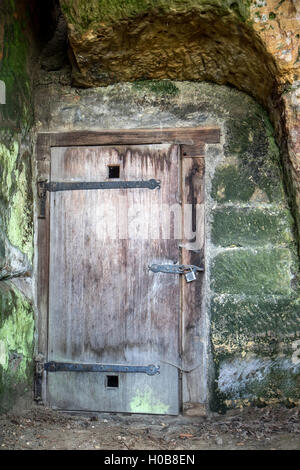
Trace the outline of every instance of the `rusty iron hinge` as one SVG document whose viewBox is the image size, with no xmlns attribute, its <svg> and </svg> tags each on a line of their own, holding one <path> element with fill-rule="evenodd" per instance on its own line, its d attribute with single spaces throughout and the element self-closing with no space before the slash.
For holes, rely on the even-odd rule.
<svg viewBox="0 0 300 470">
<path fill-rule="evenodd" d="M 43 370 L 51 373 L 54 372 L 101 372 L 124 373 L 144 373 L 150 376 L 152 376 L 160 373 L 160 366 L 151 365 L 145 366 L 119 365 L 102 364 L 94 363 L 96 364 L 82 363 L 72 363 L 51 361 L 47 363 L 43 364 Z"/>
<path fill-rule="evenodd" d="M 38 193 L 40 200 L 40 211 L 39 218 L 45 218 L 46 199 L 46 195 L 47 191 L 50 192 L 66 191 L 81 190 L 120 189 L 135 189 L 144 188 L 148 189 L 153 190 L 160 187 L 161 182 L 159 180 L 151 179 L 150 180 L 130 181 L 114 181 L 92 182 L 52 182 L 42 181 L 38 182 Z"/>
</svg>

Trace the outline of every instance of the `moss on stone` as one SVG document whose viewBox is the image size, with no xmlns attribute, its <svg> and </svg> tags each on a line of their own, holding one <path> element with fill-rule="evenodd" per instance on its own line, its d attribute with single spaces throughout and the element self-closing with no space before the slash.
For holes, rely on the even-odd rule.
<svg viewBox="0 0 300 470">
<path fill-rule="evenodd" d="M 261 158 L 268 154 L 268 147 L 267 130 L 264 112 L 256 105 L 243 112 L 241 116 L 241 120 L 231 119 L 228 120 L 226 131 L 226 135 L 224 149 L 226 156 L 231 156 L 235 154 L 243 155 L 245 153 L 250 154 L 254 158 Z"/>
<path fill-rule="evenodd" d="M 299 334 L 300 303 L 298 299 L 293 300 L 289 297 L 280 296 L 262 297 L 238 297 L 217 295 L 213 297 L 211 304 L 211 338 L 214 349 L 215 358 L 224 357 L 235 357 L 238 353 L 239 355 L 252 352 L 268 358 L 284 353 L 291 355 L 292 351 L 292 345 L 297 339 Z"/>
<path fill-rule="evenodd" d="M 1 185 L 0 190 L 0 207 L 2 215 L 2 224 L 4 229 L 6 229 L 7 236 L 12 245 L 18 248 L 27 255 L 29 260 L 32 260 L 33 248 L 33 216 L 32 212 L 33 206 L 31 162 L 31 157 L 29 152 L 20 153 L 19 146 L 19 137 L 12 132 L 2 131 L 0 137 L 3 143 L 0 143 L 0 167 L 1 171 L 0 178 Z"/>
<path fill-rule="evenodd" d="M 247 21 L 250 16 L 250 0 L 243 1 L 239 0 L 232 2 L 232 0 L 128 0 L 124 1 L 116 0 L 61 0 L 61 7 L 68 21 L 79 26 L 82 31 L 89 29 L 93 24 L 101 22 L 109 24 L 149 13 L 154 10 L 157 14 L 165 15 L 171 12 L 185 13 L 187 11 L 191 11 L 200 12 L 204 14 L 213 10 L 220 14 L 226 15 L 233 14 L 239 21 Z"/>
<path fill-rule="evenodd" d="M 225 155 L 229 157 L 229 162 L 222 167 L 218 167 L 213 183 L 212 190 L 212 195 L 218 202 L 237 201 L 248 201 L 256 189 L 258 189 L 265 192 L 269 202 L 278 202 L 285 199 L 284 193 L 283 180 L 280 165 L 280 161 L 279 150 L 276 144 L 272 127 L 265 113 L 257 104 L 249 107 L 245 114 L 239 118 L 238 112 L 234 119 L 229 119 L 227 124 L 224 148 Z M 234 158 L 235 164 L 230 163 Z"/>
<path fill-rule="evenodd" d="M 291 280 L 292 282 L 293 257 L 289 249 L 283 248 L 273 249 L 262 249 L 258 250 L 242 249 L 235 249 L 226 251 L 217 255 L 212 263 L 211 274 L 212 279 L 211 284 L 212 289 L 217 293 L 232 294 L 264 295 L 268 294 L 279 295 L 290 295 L 292 292 Z"/>
<path fill-rule="evenodd" d="M 242 208 L 219 208 L 213 211 L 212 229 L 211 230 L 212 242 L 216 245 L 225 247 L 232 246 L 259 246 L 267 244 L 278 245 L 291 245 L 293 249 L 295 242 L 293 234 L 293 226 L 294 222 L 289 210 L 285 209 L 279 210 L 274 210 L 266 208 L 262 209 Z"/>
<path fill-rule="evenodd" d="M 212 190 L 211 195 L 213 199 L 220 203 L 223 202 L 232 202 L 236 201 L 245 202 L 249 201 L 255 190 L 256 186 L 251 176 L 242 172 L 237 164 L 225 164 L 217 168 L 212 183 Z"/>
<path fill-rule="evenodd" d="M 12 134 L 5 133 L 1 132 L 0 137 L 1 141 L 0 146 L 0 180 L 1 184 L 0 189 L 0 201 L 5 204 L 9 203 L 13 187 L 13 175 L 16 165 L 17 158 L 19 153 L 19 143 L 17 137 L 13 138 Z M 3 144 L 6 142 L 7 140 L 7 145 Z"/>
<path fill-rule="evenodd" d="M 260 166 L 258 162 L 252 160 L 253 164 L 251 168 L 251 161 L 244 159 L 244 161 L 240 161 L 234 164 L 227 163 L 217 168 L 212 184 L 212 191 L 211 195 L 217 202 L 246 202 L 250 201 L 252 196 L 255 197 L 254 193 L 258 191 L 265 194 L 264 202 L 277 202 L 284 201 L 284 191 L 281 173 L 277 165 L 266 165 Z"/>
<path fill-rule="evenodd" d="M 26 27 L 25 21 L 18 15 L 15 14 L 15 9 L 14 2 L 10 2 L 6 1 L 4 12 L 4 45 L 2 58 L 0 58 L 0 80 L 4 80 L 6 87 L 6 105 L 1 107 L 1 120 L 0 124 L 5 127 L 14 125 L 15 130 L 28 129 L 33 122 L 31 101 L 31 89 L 30 80 L 27 67 L 28 57 L 28 40 L 25 33 Z"/>
<path fill-rule="evenodd" d="M 33 369 L 32 371 L 34 327 L 33 310 L 31 303 L 9 282 L 3 280 L 0 284 L 0 411 L 5 411 L 12 407 L 13 404 L 19 394 L 32 387 Z"/>
<path fill-rule="evenodd" d="M 257 171 L 262 165 L 266 171 L 268 166 L 271 166 L 280 162 L 279 148 L 276 144 L 274 130 L 264 109 L 255 102 L 245 110 L 244 108 L 236 109 L 236 115 L 227 121 L 224 149 L 225 155 L 231 157 L 238 154 L 242 161 L 245 165 L 250 164 L 252 169 Z"/>
<path fill-rule="evenodd" d="M 33 216 L 32 212 L 33 208 L 32 203 L 31 174 L 30 160 L 25 163 L 22 161 L 22 167 L 19 173 L 17 169 L 17 189 L 11 200 L 10 213 L 7 229 L 7 235 L 10 242 L 15 246 L 19 248 L 21 252 L 25 253 L 30 261 L 32 262 L 33 252 Z"/>
<path fill-rule="evenodd" d="M 144 91 L 149 91 L 156 94 L 166 96 L 173 96 L 178 95 L 179 91 L 177 87 L 172 81 L 168 80 L 140 80 L 138 81 L 133 83 L 133 88 Z"/>
</svg>

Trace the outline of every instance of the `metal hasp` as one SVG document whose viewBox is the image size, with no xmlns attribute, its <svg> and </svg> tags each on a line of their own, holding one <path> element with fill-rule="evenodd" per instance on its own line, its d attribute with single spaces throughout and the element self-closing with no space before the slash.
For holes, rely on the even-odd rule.
<svg viewBox="0 0 300 470">
<path fill-rule="evenodd" d="M 42 401 L 42 389 L 43 377 L 44 365 L 42 361 L 40 360 L 36 360 L 35 363 L 35 371 L 34 390 L 34 400 L 40 402 Z"/>
<path fill-rule="evenodd" d="M 162 273 L 175 274 L 184 274 L 188 271 L 193 271 L 194 273 L 199 272 L 203 272 L 205 268 L 192 265 L 187 265 L 167 264 L 163 265 L 155 264 L 151 264 L 153 265 L 149 265 L 149 270 L 155 273 L 162 272 Z"/>
<path fill-rule="evenodd" d="M 133 366 L 117 365 L 95 364 L 71 363 L 65 363 L 52 361 L 44 364 L 44 369 L 48 372 L 100 372 L 123 373 L 144 373 L 150 376 L 153 376 L 160 373 L 160 366 L 151 365 L 145 366 Z"/>
<path fill-rule="evenodd" d="M 111 189 L 135 189 L 144 188 L 148 189 L 153 190 L 160 187 L 160 180 L 151 179 L 150 180 L 132 181 L 114 181 L 92 182 L 50 182 L 42 181 L 38 183 L 38 193 L 40 200 L 40 218 L 45 218 L 46 194 L 47 191 L 52 192 L 64 191 L 81 190 L 88 190 Z"/>
</svg>

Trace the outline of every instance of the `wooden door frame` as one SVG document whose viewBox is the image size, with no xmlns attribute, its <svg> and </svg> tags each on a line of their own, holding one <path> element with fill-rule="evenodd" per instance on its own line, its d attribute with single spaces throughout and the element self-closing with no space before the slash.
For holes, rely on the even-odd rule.
<svg viewBox="0 0 300 470">
<path fill-rule="evenodd" d="M 37 352 L 36 359 L 38 376 L 40 383 L 37 387 L 37 379 L 35 394 L 37 400 L 45 400 L 45 374 L 40 374 L 40 363 L 47 360 L 48 348 L 48 327 L 49 277 L 50 222 L 50 210 L 49 197 L 46 197 L 45 212 L 45 218 L 39 218 L 39 205 L 40 201 L 39 182 L 50 181 L 51 147 L 75 147 L 126 145 L 175 144 L 180 145 L 181 158 L 199 157 L 205 158 L 205 144 L 216 144 L 220 142 L 221 131 L 218 127 L 193 127 L 183 128 L 117 130 L 91 131 L 51 132 L 37 134 L 36 153 L 38 194 L 37 201 L 37 252 L 36 275 L 37 337 Z M 41 380 L 42 382 L 43 397 L 41 395 Z"/>
</svg>

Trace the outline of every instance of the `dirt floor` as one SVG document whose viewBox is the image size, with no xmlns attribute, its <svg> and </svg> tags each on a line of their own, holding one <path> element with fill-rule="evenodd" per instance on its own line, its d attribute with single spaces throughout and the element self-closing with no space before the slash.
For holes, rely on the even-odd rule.
<svg viewBox="0 0 300 470">
<path fill-rule="evenodd" d="M 214 414 L 207 418 L 193 418 L 161 416 L 103 414 L 68 414 L 47 409 L 43 407 L 36 407 L 20 415 L 8 414 L 0 416 L 0 449 L 27 449 L 42 450 L 46 449 L 119 450 L 159 450 L 254 449 L 293 450 L 300 449 L 300 408 L 289 409 L 279 406 L 270 408 L 249 408 L 242 411 L 238 410 L 230 411 L 225 415 Z"/>
</svg>

